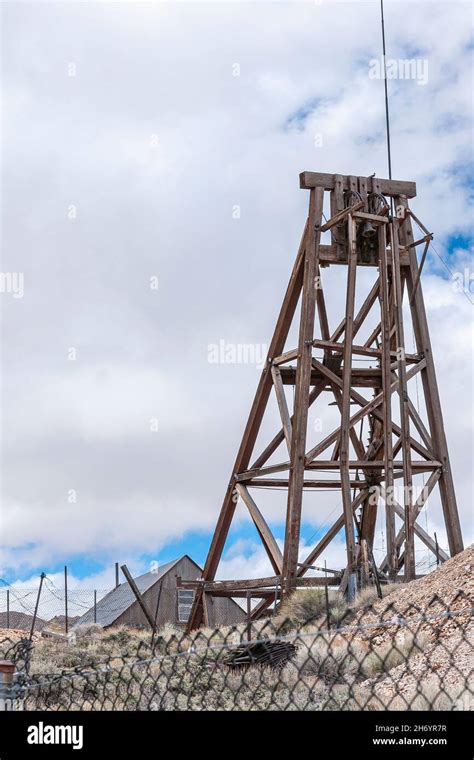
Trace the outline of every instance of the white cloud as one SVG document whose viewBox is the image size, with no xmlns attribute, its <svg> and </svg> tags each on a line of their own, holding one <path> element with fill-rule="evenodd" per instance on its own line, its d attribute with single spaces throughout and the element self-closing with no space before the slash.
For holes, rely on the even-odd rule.
<svg viewBox="0 0 474 760">
<path fill-rule="evenodd" d="M 6 549 L 4 564 L 23 571 L 81 551 L 99 558 L 120 550 L 125 555 L 156 550 L 190 530 L 212 530 L 257 381 L 255 367 L 208 365 L 207 346 L 221 338 L 240 343 L 269 341 L 306 215 L 307 194 L 298 189 L 298 173 L 304 169 L 386 175 L 383 82 L 368 78 L 368 61 L 380 53 L 379 18 L 374 4 L 299 3 L 263 4 L 124 4 L 7 4 L 4 9 L 3 185 L 5 208 L 2 233 L 3 269 L 25 271 L 25 298 L 18 302 L 2 300 L 4 331 L 2 363 L 2 536 Z M 430 24 L 426 25 L 426 4 L 410 3 L 410 25 L 398 4 L 388 4 L 386 14 L 389 54 L 400 58 L 417 49 L 423 28 L 423 55 L 429 61 L 429 82 L 422 88 L 412 81 L 390 82 L 394 175 L 418 181 L 415 211 L 436 237 L 436 246 L 445 256 L 447 235 L 468 233 L 467 192 L 454 170 L 469 160 L 472 111 L 468 41 L 469 9 L 465 3 L 430 3 Z M 466 535 L 472 535 L 472 427 L 470 409 L 472 390 L 471 307 L 462 294 L 454 292 L 435 256 L 430 258 L 423 280 L 461 514 Z M 328 302 L 331 324 L 337 323 L 345 293 L 331 273 Z M 308 522 L 315 525 L 337 505 L 332 494 L 308 509 Z M 281 521 L 285 505 L 271 494 L 259 494 L 269 518 Z M 285 128 L 288 118 L 312 102 L 315 108 L 298 124 Z M 149 278 L 157 273 L 161 281 L 158 294 L 150 295 Z M 77 203 L 78 217 L 73 223 L 65 216 L 69 203 Z M 157 438 L 146 428 L 152 416 L 161 422 Z M 432 520 L 442 534 L 439 506 L 433 502 Z M 65 360 L 68 346 L 78 348 L 77 364 Z M 67 504 L 68 490 L 77 489 L 77 505 Z M 320 410 L 324 425 L 331 425 L 331 411 Z M 231 219 L 234 204 L 241 205 L 241 220 Z M 71 60 L 78 66 L 75 78 L 66 76 Z M 240 77 L 231 76 L 234 62 L 240 63 Z M 322 134 L 322 147 L 315 147 L 314 133 Z M 157 134 L 158 148 L 150 147 L 150 136 Z"/>
</svg>

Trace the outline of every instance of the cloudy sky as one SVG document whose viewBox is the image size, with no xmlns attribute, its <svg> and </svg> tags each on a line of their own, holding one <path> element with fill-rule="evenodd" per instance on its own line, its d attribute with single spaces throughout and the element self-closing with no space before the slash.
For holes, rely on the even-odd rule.
<svg viewBox="0 0 474 760">
<path fill-rule="evenodd" d="M 210 346 L 220 343 L 261 347 L 269 342 L 306 216 L 308 195 L 298 187 L 300 170 L 387 177 L 382 80 L 369 75 L 381 53 L 379 2 L 129 2 L 6 2 L 2 3 L 1 271 L 24 273 L 23 292 L 1 292 L 1 577 L 29 585 L 42 569 L 54 579 L 66 562 L 76 585 L 106 587 L 112 582 L 114 561 L 126 562 L 137 572 L 186 552 L 203 563 L 258 379 L 256 363 L 210 363 Z M 435 235 L 435 251 L 428 257 L 423 282 L 465 540 L 472 541 L 472 301 L 471 227 L 468 206 L 472 185 L 471 12 L 469 2 L 386 2 L 388 57 L 419 61 L 418 77 L 390 80 L 394 177 L 417 181 L 416 213 Z M 239 507 L 220 575 L 234 578 L 267 573 L 268 565 L 244 510 Z M 328 494 L 308 502 L 302 528 L 302 543 L 309 548 L 340 511 L 334 495 Z M 345 294 L 341 270 L 325 282 L 331 326 L 337 325 Z M 263 493 L 260 504 L 279 539 L 283 537 L 284 501 L 275 493 Z M 421 522 L 446 545 L 439 505 L 435 496 Z M 325 554 L 329 566 L 344 560 L 341 540 Z M 261 442 L 273 433 L 277 415 L 274 408 Z M 328 427 L 333 409 L 313 410 Z M 384 537 L 379 531 L 375 548 L 381 556 Z M 419 563 L 427 567 L 426 549 L 420 550 Z"/>
</svg>

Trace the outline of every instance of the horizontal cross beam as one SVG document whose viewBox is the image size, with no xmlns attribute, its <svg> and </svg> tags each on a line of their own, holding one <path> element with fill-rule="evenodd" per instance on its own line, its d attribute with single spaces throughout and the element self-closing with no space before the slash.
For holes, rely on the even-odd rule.
<svg viewBox="0 0 474 760">
<path fill-rule="evenodd" d="M 377 178 L 377 182 L 381 193 L 385 195 L 401 195 L 407 198 L 412 198 L 416 196 L 416 183 L 411 181 L 403 181 Z M 336 185 L 335 174 L 320 173 L 305 171 L 300 174 L 300 189 L 309 189 L 317 187 L 322 187 L 326 190 L 334 190 Z M 342 179 L 342 190 L 347 190 L 351 188 L 349 175 L 340 175 Z M 369 176 L 366 180 L 367 186 L 367 192 L 372 192 L 373 179 Z"/>
<path fill-rule="evenodd" d="M 179 588 L 192 589 L 201 589 L 208 593 L 215 595 L 220 592 L 225 592 L 229 594 L 238 591 L 257 589 L 269 589 L 269 587 L 281 587 L 282 576 L 278 576 L 230 581 L 231 580 L 206 582 L 205 580 L 186 580 L 180 579 L 179 584 Z M 295 580 L 295 585 L 302 587 L 322 586 L 331 585 L 331 581 L 337 583 L 340 579 L 342 573 L 338 573 L 336 577 L 300 577 Z"/>
</svg>

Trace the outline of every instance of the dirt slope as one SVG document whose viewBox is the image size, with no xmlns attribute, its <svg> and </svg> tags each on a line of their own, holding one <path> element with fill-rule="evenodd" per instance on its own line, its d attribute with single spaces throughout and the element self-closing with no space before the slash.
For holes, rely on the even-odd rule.
<svg viewBox="0 0 474 760">
<path fill-rule="evenodd" d="M 373 604 L 370 612 L 362 610 L 357 617 L 362 624 L 371 624 L 380 621 L 388 621 L 400 616 L 413 624 L 421 617 L 438 617 L 449 611 L 459 613 L 463 610 L 471 609 L 474 605 L 474 544 L 461 553 L 445 562 L 439 568 L 422 578 L 400 587 L 387 596 Z M 443 625 L 450 622 L 443 616 Z"/>
<path fill-rule="evenodd" d="M 442 566 L 425 577 L 410 583 L 374 604 L 371 612 L 363 614 L 363 624 L 373 623 L 376 627 L 359 632 L 361 639 L 371 639 L 371 645 L 385 644 L 401 631 L 406 631 L 424 641 L 420 652 L 415 649 L 406 662 L 390 670 L 379 678 L 369 679 L 365 684 L 387 704 L 392 698 L 396 702 L 401 699 L 409 705 L 416 699 L 430 698 L 450 698 L 456 709 L 474 709 L 472 682 L 474 671 L 474 619 L 472 612 L 474 605 L 474 546 L 470 546 L 465 551 L 445 562 Z M 408 626 L 391 625 L 380 627 L 376 625 L 381 619 L 388 622 L 397 617 L 402 617 Z M 417 707 L 422 709 L 427 706 L 418 702 Z M 456 613 L 451 617 L 448 613 Z"/>
</svg>

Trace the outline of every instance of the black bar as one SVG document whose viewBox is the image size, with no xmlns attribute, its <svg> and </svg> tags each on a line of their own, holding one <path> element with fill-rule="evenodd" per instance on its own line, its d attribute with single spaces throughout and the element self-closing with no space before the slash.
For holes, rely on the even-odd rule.
<svg viewBox="0 0 474 760">
<path fill-rule="evenodd" d="M 140 747 L 152 746 L 158 736 L 179 735 L 180 752 L 195 757 L 201 731 L 212 732 L 212 740 L 220 751 L 226 754 L 232 737 L 240 744 L 241 729 L 252 731 L 252 748 L 265 750 L 265 756 L 280 757 L 283 731 L 295 748 L 295 754 L 302 755 L 306 749 L 313 755 L 329 757 L 355 757 L 362 757 L 434 758 L 447 757 L 462 760 L 472 759 L 472 715 L 468 712 L 396 712 L 360 711 L 292 712 L 261 711 L 249 712 L 51 712 L 0 712 L 0 757 L 4 760 L 16 760 L 20 757 L 95 758 L 100 750 L 106 750 L 107 756 L 125 760 L 137 756 L 137 740 Z M 71 744 L 30 744 L 27 740 L 36 738 L 40 722 L 44 727 L 53 726 L 76 727 L 76 741 L 82 726 L 82 749 L 76 753 Z"/>
</svg>

